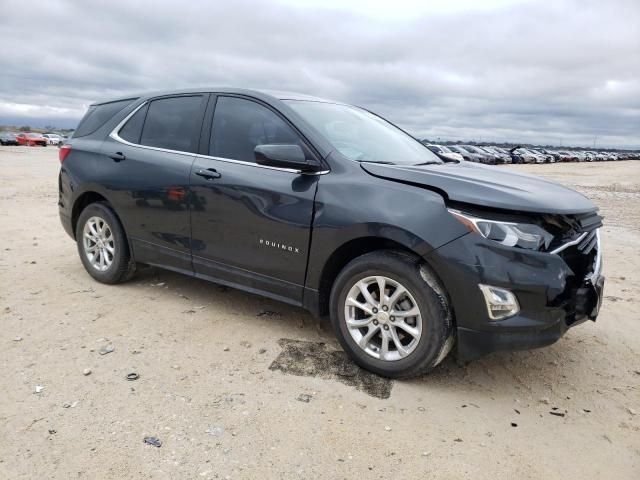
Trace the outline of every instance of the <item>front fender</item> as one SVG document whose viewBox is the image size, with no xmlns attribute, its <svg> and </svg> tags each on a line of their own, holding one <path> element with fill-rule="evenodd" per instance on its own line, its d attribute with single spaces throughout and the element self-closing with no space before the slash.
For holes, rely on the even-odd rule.
<svg viewBox="0 0 640 480">
<path fill-rule="evenodd" d="M 386 240 L 398 244 L 422 257 L 431 251 L 467 233 L 466 228 L 451 216 L 441 195 L 431 190 L 369 175 L 356 165 L 354 169 L 348 168 L 322 177 L 319 181 L 307 272 L 306 288 L 319 290 L 324 268 L 335 252 L 345 245 L 359 240 L 368 241 L 372 239 Z"/>
</svg>

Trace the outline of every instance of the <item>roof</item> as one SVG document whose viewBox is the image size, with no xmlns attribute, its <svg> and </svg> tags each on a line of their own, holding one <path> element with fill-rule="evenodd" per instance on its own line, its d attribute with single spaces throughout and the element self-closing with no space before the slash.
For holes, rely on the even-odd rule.
<svg viewBox="0 0 640 480">
<path fill-rule="evenodd" d="M 92 105 L 97 105 L 130 99 L 147 98 L 170 95 L 209 92 L 229 93 L 253 96 L 259 98 L 270 97 L 271 99 L 284 100 L 298 100 L 342 104 L 342 102 L 335 101 L 300 93 L 265 89 L 249 89 L 222 87 L 204 87 L 200 88 L 194 88 L 147 92 L 143 93 L 122 96 L 93 103 Z"/>
</svg>

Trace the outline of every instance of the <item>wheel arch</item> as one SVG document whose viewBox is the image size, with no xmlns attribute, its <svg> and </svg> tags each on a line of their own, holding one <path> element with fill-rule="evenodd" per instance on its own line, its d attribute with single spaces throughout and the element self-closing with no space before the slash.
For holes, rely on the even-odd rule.
<svg viewBox="0 0 640 480">
<path fill-rule="evenodd" d="M 413 250 L 405 245 L 395 240 L 381 237 L 367 236 L 352 239 L 337 247 L 328 257 L 321 272 L 318 284 L 318 312 L 320 316 L 326 316 L 329 312 L 329 305 L 331 289 L 337 277 L 347 264 L 359 256 L 379 250 L 390 250 L 399 251 L 415 257 L 420 260 L 421 256 Z"/>
<path fill-rule="evenodd" d="M 75 238 L 75 234 L 78 220 L 83 210 L 91 204 L 99 202 L 105 203 L 113 212 L 121 227 L 126 237 L 130 252 L 133 255 L 132 245 L 126 229 L 121 217 L 111 201 L 106 196 L 95 189 L 90 188 L 81 193 L 75 200 L 73 203 L 71 218 L 72 224 L 72 230 Z"/>
<path fill-rule="evenodd" d="M 105 203 L 112 211 L 120 225 L 124 234 L 129 252 L 132 258 L 135 262 L 135 257 L 132 243 L 120 216 L 110 201 L 102 194 L 93 190 L 85 191 L 77 197 L 73 204 L 72 211 L 72 226 L 73 238 L 77 240 L 76 235 L 77 222 L 83 210 L 91 204 L 99 202 Z"/>
<path fill-rule="evenodd" d="M 86 191 L 77 197 L 73 204 L 72 211 L 72 231 L 75 239 L 75 237 L 78 219 L 82 211 L 88 206 L 93 203 L 100 202 L 106 202 L 113 210 L 113 207 L 105 197 L 99 193 L 94 191 Z"/>
</svg>

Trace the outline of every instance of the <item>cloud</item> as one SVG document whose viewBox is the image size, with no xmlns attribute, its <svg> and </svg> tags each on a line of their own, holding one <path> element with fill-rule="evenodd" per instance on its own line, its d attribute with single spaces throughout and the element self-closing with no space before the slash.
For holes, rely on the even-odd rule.
<svg viewBox="0 0 640 480">
<path fill-rule="evenodd" d="M 91 102 L 138 91 L 213 85 L 291 90 L 358 104 L 380 113 L 417 136 L 443 139 L 502 140 L 591 145 L 595 138 L 599 145 L 640 146 L 640 5 L 636 0 L 540 2 L 508 0 L 454 3 L 441 1 L 349 2 L 306 0 L 210 2 L 126 1 L 40 1 L 29 7 L 38 15 L 4 17 L 0 29 L 4 53 L 0 59 L 0 120 L 76 122 Z M 9 0 L 5 11 L 20 11 L 20 1 Z"/>
</svg>

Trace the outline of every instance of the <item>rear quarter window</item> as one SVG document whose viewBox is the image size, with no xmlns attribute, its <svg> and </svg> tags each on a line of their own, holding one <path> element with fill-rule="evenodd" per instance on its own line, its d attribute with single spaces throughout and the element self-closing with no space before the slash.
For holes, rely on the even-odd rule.
<svg viewBox="0 0 640 480">
<path fill-rule="evenodd" d="M 106 123 L 112 117 L 134 101 L 136 99 L 128 99 L 125 100 L 101 104 L 99 105 L 92 105 L 80 122 L 73 135 L 75 137 L 80 137 L 92 134 L 93 133 Z"/>
<path fill-rule="evenodd" d="M 147 112 L 148 104 L 141 107 L 126 123 L 120 130 L 118 134 L 122 139 L 131 143 L 139 144 L 143 126 Z"/>
</svg>

